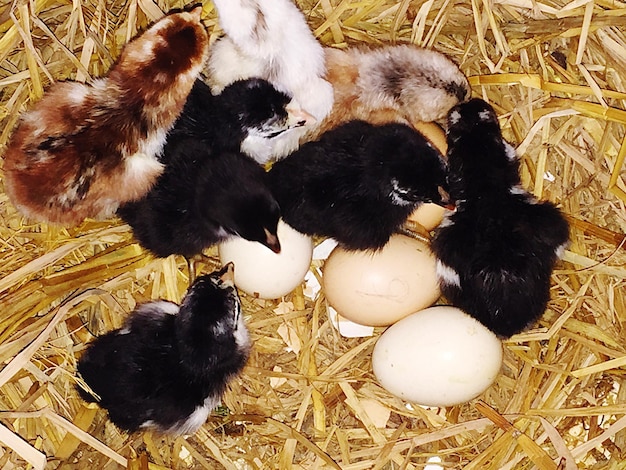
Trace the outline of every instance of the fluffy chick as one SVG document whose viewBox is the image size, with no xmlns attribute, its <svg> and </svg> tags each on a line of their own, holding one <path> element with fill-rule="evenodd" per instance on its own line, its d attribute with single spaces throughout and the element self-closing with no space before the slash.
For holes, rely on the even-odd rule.
<svg viewBox="0 0 626 470">
<path fill-rule="evenodd" d="M 442 53 L 412 45 L 388 45 L 374 48 L 352 48 L 344 50 L 326 48 L 327 78 L 334 87 L 334 103 L 331 113 L 306 137 L 310 139 L 346 121 L 358 119 L 377 124 L 400 122 L 419 128 L 421 123 L 437 121 L 444 118 L 453 106 L 470 98 L 471 91 L 468 80 L 455 63 Z"/>
<path fill-rule="evenodd" d="M 157 155 L 165 143 L 166 135 L 183 108 L 187 96 L 204 65 L 208 49 L 208 36 L 200 21 L 201 6 L 190 11 L 167 15 L 125 46 L 119 58 L 106 75 L 89 85 L 71 81 L 54 83 L 39 102 L 23 115 L 9 143 L 4 162 L 5 189 L 11 200 L 22 213 L 36 220 L 62 224 L 76 224 L 88 217 L 104 218 L 113 215 L 119 204 L 139 198 L 147 192 L 162 171 Z"/>
<path fill-rule="evenodd" d="M 569 232 L 565 218 L 552 203 L 538 201 L 520 186 L 519 161 L 513 147 L 503 139 L 497 117 L 492 107 L 479 98 L 454 107 L 448 117 L 447 134 L 450 196 L 456 203 L 456 211 L 449 214 L 436 232 L 431 245 L 438 259 L 437 272 L 443 293 L 451 303 L 474 317 L 499 336 L 505 338 L 522 331 L 541 317 L 549 301 L 550 278 L 553 267 L 568 242 Z"/>
<path fill-rule="evenodd" d="M 233 283 L 233 266 L 231 262 L 224 269 L 198 278 L 190 288 L 180 305 L 162 300 L 143 304 L 130 314 L 122 328 L 107 333 L 90 344 L 78 363 L 78 371 L 88 386 L 97 396 L 79 387 L 79 392 L 86 401 L 95 402 L 107 410 L 110 420 L 120 428 L 132 432 L 142 429 L 154 429 L 165 433 L 180 434 L 194 433 L 205 421 L 208 415 L 220 402 L 227 385 L 243 368 L 249 355 L 250 343 L 243 317 L 239 298 Z"/>
<path fill-rule="evenodd" d="M 269 173 L 271 188 L 280 205 L 283 219 L 291 226 L 302 233 L 335 238 L 345 248 L 355 250 L 378 249 L 385 245 L 391 235 L 397 231 L 417 206 L 424 202 L 446 204 L 446 169 L 442 156 L 422 135 L 402 123 L 377 126 L 361 121 L 353 121 L 323 134 L 319 140 L 305 144 L 287 158 L 275 162 Z"/>
<path fill-rule="evenodd" d="M 428 124 L 445 118 L 449 110 L 458 103 L 468 100 L 471 92 L 468 80 L 456 64 L 440 52 L 411 45 L 405 44 L 370 48 L 356 47 L 343 50 L 328 48 L 323 49 L 326 72 L 325 78 L 333 87 L 332 106 L 321 119 L 305 98 L 300 99 L 298 93 L 294 93 L 306 110 L 313 113 L 318 120 L 303 128 L 299 134 L 292 133 L 283 135 L 279 139 L 290 139 L 289 145 L 277 145 L 274 139 L 270 142 L 251 141 L 245 151 L 263 163 L 269 158 L 280 158 L 286 155 L 286 151 L 297 147 L 296 138 L 302 143 L 314 140 L 326 131 L 351 120 L 362 120 L 377 124 L 398 122 L 410 125 L 430 138 L 432 126 Z M 208 68 L 208 80 L 214 92 L 218 92 L 224 85 L 237 78 L 260 76 L 273 80 L 272 73 L 274 61 L 260 53 L 256 56 L 244 53 L 233 38 L 227 36 L 212 45 Z M 316 46 L 312 39 L 306 40 L 285 40 L 284 45 L 307 43 L 306 52 L 301 54 L 301 58 L 315 57 L 312 52 Z M 295 66 L 287 70 L 297 71 L 302 80 L 317 76 L 304 68 Z M 326 98 L 319 86 L 307 84 L 314 97 L 319 96 Z M 251 35 L 250 51 L 253 46 L 263 48 L 261 42 Z M 303 38 L 308 28 L 303 21 L 299 27 Z M 295 86 L 285 80 L 287 92 Z M 251 8 L 262 1 L 253 1 L 247 6 Z M 271 156 L 262 149 L 273 148 Z M 232 10 L 232 24 L 238 24 Z M 282 37 L 280 29 L 273 37 Z M 256 145 L 263 150 L 255 152 Z M 250 13 L 248 21 L 255 16 Z"/>
<path fill-rule="evenodd" d="M 212 45 L 209 61 L 207 66 L 209 79 L 213 92 L 218 93 L 227 85 L 238 79 L 253 77 L 260 77 L 268 80 L 278 89 L 294 97 L 305 111 L 313 115 L 304 128 L 293 130 L 272 139 L 270 145 L 254 136 L 247 138 L 246 152 L 257 160 L 263 163 L 276 156 L 283 156 L 297 148 L 299 140 L 309 126 L 323 119 L 330 111 L 333 101 L 333 91 L 331 86 L 324 78 L 325 70 L 323 49 L 312 34 L 302 13 L 291 0 L 215 0 L 219 21 L 226 35 Z"/>
<path fill-rule="evenodd" d="M 118 213 L 132 227 L 135 237 L 146 248 L 161 258 L 176 253 L 188 257 L 199 254 L 205 248 L 233 236 L 238 236 L 261 243 L 277 253 L 281 249 L 276 233 L 280 209 L 268 186 L 266 173 L 262 166 L 238 150 L 245 136 L 252 134 L 271 136 L 286 130 L 297 121 L 287 110 L 294 103 L 289 96 L 277 90 L 265 80 L 250 79 L 236 82 L 228 87 L 219 96 L 213 96 L 207 85 L 200 81 L 196 83 L 182 114 L 168 138 L 162 157 L 166 167 L 156 184 L 143 199 L 122 206 Z"/>
</svg>

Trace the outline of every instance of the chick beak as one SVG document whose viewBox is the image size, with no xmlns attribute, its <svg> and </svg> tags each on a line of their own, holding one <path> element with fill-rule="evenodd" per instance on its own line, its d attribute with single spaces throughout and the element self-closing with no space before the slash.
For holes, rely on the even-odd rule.
<svg viewBox="0 0 626 470">
<path fill-rule="evenodd" d="M 234 285 L 234 262 L 230 262 L 226 264 L 222 270 L 222 274 L 220 276 L 220 280 L 224 283 L 228 285 Z"/>
<path fill-rule="evenodd" d="M 437 204 L 444 208 L 450 210 L 454 210 L 456 206 L 455 205 L 451 200 L 449 193 L 442 187 L 438 185 L 438 192 L 441 198 L 441 202 Z"/>
<path fill-rule="evenodd" d="M 270 233 L 269 230 L 265 229 L 264 230 L 266 237 L 266 239 L 264 244 L 269 248 L 275 253 L 280 253 L 281 249 L 280 243 L 278 238 L 277 235 Z"/>
<path fill-rule="evenodd" d="M 293 100 L 286 106 L 286 110 L 288 114 L 287 123 L 288 127 L 291 128 L 306 126 L 315 124 L 317 120 L 314 116 L 302 109 L 298 103 Z"/>
</svg>

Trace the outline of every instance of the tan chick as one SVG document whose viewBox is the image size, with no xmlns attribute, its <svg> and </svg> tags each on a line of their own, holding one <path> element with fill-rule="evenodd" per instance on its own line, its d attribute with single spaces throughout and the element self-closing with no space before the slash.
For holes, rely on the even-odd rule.
<svg viewBox="0 0 626 470">
<path fill-rule="evenodd" d="M 187 97 L 207 58 L 209 37 L 200 21 L 201 6 L 190 11 L 170 14 L 158 21 L 124 47 L 119 58 L 106 75 L 90 84 L 68 81 L 54 83 L 32 109 L 24 113 L 9 143 L 4 159 L 4 190 L 18 209 L 31 219 L 74 226 L 87 217 L 104 218 L 113 215 L 121 203 L 138 199 L 147 193 L 164 169 L 158 158 L 169 131 L 182 110 Z"/>
<path fill-rule="evenodd" d="M 380 47 L 369 48 L 355 47 L 344 50 L 325 48 L 327 74 L 326 79 L 332 84 L 334 91 L 334 102 L 330 114 L 306 136 L 305 140 L 313 140 L 326 131 L 348 121 L 359 119 L 375 124 L 398 122 L 411 125 L 432 140 L 440 139 L 440 131 L 431 123 L 445 118 L 449 110 L 458 103 L 469 99 L 471 92 L 468 81 L 457 65 L 442 53 L 412 45 L 387 45 Z"/>
</svg>

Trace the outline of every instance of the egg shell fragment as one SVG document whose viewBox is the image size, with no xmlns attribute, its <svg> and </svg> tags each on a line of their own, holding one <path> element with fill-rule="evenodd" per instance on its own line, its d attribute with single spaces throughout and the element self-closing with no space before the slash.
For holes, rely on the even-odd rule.
<svg viewBox="0 0 626 470">
<path fill-rule="evenodd" d="M 440 225 L 445 215 L 446 209 L 443 207 L 433 203 L 425 203 L 416 208 L 408 218 L 409 221 L 413 221 L 419 224 L 428 232 L 433 230 Z"/>
<path fill-rule="evenodd" d="M 277 230 L 277 234 L 281 245 L 281 253 L 275 253 L 261 243 L 249 241 L 242 238 L 236 237 L 221 243 L 218 248 L 220 259 L 223 265 L 229 262 L 233 262 L 235 266 L 234 282 L 237 287 L 248 294 L 263 299 L 276 299 L 288 294 L 302 282 L 310 266 L 313 249 L 313 243 L 311 237 L 298 232 L 280 219 Z"/>
<path fill-rule="evenodd" d="M 436 275 L 436 260 L 429 247 L 423 242 L 401 235 L 393 235 L 385 246 L 377 251 L 350 251 L 338 246 L 331 254 L 324 265 L 323 274 L 323 287 L 328 303 L 342 316 L 358 324 L 370 326 L 387 326 L 416 311 L 432 305 L 440 296 L 439 286 Z"/>
<path fill-rule="evenodd" d="M 500 372 L 502 361 L 502 342 L 490 331 L 479 322 L 459 309 L 448 306 L 436 306 L 415 313 L 394 324 L 383 333 L 375 345 L 372 356 L 373 371 L 380 384 L 391 393 L 399 398 L 425 406 L 446 407 L 466 402 L 482 394 L 494 381 Z"/>
<path fill-rule="evenodd" d="M 416 121 L 411 123 L 414 128 L 430 141 L 439 152 L 444 156 L 446 155 L 447 147 L 447 141 L 445 132 L 438 124 L 431 122 Z"/>
</svg>

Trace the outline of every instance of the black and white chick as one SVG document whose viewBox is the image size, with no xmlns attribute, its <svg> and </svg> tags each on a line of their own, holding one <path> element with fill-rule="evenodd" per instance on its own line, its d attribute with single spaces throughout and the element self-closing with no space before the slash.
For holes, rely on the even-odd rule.
<svg viewBox="0 0 626 470">
<path fill-rule="evenodd" d="M 512 146 L 503 139 L 496 113 L 488 103 L 476 98 L 452 108 L 448 116 L 447 133 L 450 196 L 456 203 L 456 210 L 449 214 L 435 233 L 431 246 L 437 258 L 437 272 L 443 294 L 453 304 L 475 318 L 500 337 L 507 338 L 526 329 L 541 317 L 545 310 L 550 297 L 550 279 L 552 270 L 568 242 L 569 232 L 568 224 L 559 210 L 550 202 L 537 200 L 521 187 L 518 156 Z"/>
<path fill-rule="evenodd" d="M 162 157 L 166 169 L 145 197 L 121 207 L 117 214 L 132 227 L 135 237 L 141 245 L 159 257 L 180 254 L 188 258 L 200 254 L 203 249 L 234 236 L 262 243 L 274 252 L 280 252 L 280 244 L 276 233 L 280 209 L 268 185 L 266 172 L 260 164 L 240 152 L 240 144 L 247 135 L 276 135 L 300 123 L 297 107 L 289 96 L 277 90 L 264 79 L 248 79 L 233 83 L 217 96 L 212 95 L 207 85 L 200 81 L 196 82 L 181 116 L 168 137 Z"/>
<path fill-rule="evenodd" d="M 180 306 L 172 302 L 160 300 L 143 304 L 130 314 L 122 328 L 107 333 L 90 344 L 78 363 L 78 373 L 96 396 L 81 387 L 77 389 L 85 401 L 97 403 L 108 411 L 109 419 L 120 428 L 130 432 L 150 429 L 178 435 L 194 433 L 205 421 L 208 415 L 220 402 L 227 385 L 243 368 L 249 355 L 250 341 L 241 310 L 240 300 L 233 283 L 233 266 L 231 262 L 221 270 L 198 278 L 186 294 Z"/>
<path fill-rule="evenodd" d="M 444 205 L 448 203 L 446 189 L 446 166 L 442 156 L 425 137 L 406 125 L 394 123 L 376 126 L 363 121 L 351 121 L 325 133 L 316 141 L 306 143 L 288 157 L 275 163 L 269 172 L 271 188 L 280 206 L 284 221 L 295 229 L 305 234 L 332 237 L 346 249 L 355 250 L 378 249 L 384 246 L 392 234 L 398 231 L 412 212 L 422 203 L 431 202 Z"/>
<path fill-rule="evenodd" d="M 212 44 L 206 71 L 208 80 L 214 93 L 218 93 L 227 85 L 238 79 L 256 77 L 267 79 L 278 89 L 294 97 L 309 114 L 304 126 L 296 128 L 270 139 L 257 136 L 249 136 L 244 143 L 244 151 L 261 163 L 277 158 L 283 157 L 298 147 L 299 139 L 314 125 L 326 117 L 333 105 L 333 86 L 323 77 L 326 73 L 323 48 L 311 32 L 304 15 L 292 0 L 213 0 L 220 24 L 226 35 Z"/>
</svg>

